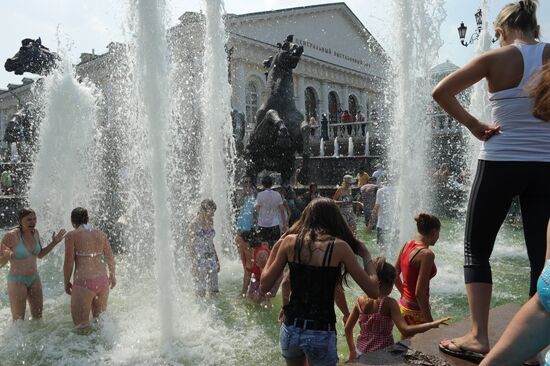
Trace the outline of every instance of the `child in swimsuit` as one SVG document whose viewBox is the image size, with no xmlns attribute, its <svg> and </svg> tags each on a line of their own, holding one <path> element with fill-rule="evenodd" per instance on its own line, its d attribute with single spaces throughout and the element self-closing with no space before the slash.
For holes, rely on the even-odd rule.
<svg viewBox="0 0 550 366">
<path fill-rule="evenodd" d="M 269 307 L 272 296 L 276 296 L 275 295 L 280 283 L 276 283 L 272 290 L 266 294 L 260 291 L 260 281 L 262 272 L 266 264 L 271 251 L 267 245 L 263 243 L 250 231 L 245 231 L 238 234 L 238 242 L 244 273 L 243 279 L 242 296 L 246 297 L 256 303 L 260 303 L 264 306 Z"/>
<path fill-rule="evenodd" d="M 65 230 L 61 230 L 56 234 L 52 234 L 52 241 L 47 247 L 42 247 L 39 234 L 35 228 L 36 224 L 36 215 L 33 209 L 23 208 L 18 215 L 19 227 L 9 231 L 3 236 L 0 253 L 0 267 L 4 265 L 9 261 L 10 265 L 10 270 L 7 278 L 8 292 L 13 320 L 21 320 L 25 318 L 26 305 L 28 301 L 32 318 L 37 319 L 42 318 L 43 300 L 41 280 L 37 268 L 37 258 L 43 258 L 62 240 L 65 234 Z"/>
<path fill-rule="evenodd" d="M 350 353 L 349 359 L 352 360 L 364 353 L 369 352 L 374 352 L 394 344 L 393 334 L 392 333 L 394 323 L 403 334 L 410 336 L 418 333 L 422 333 L 430 329 L 439 327 L 440 324 L 445 324 L 450 318 L 444 318 L 431 322 L 418 325 L 409 325 L 402 316 L 397 301 L 389 296 L 392 290 L 396 276 L 396 269 L 390 264 L 385 262 L 385 257 L 376 257 L 374 261 L 380 285 L 379 290 L 379 297 L 376 299 L 371 299 L 367 295 L 359 297 L 345 325 L 345 333 Z M 361 327 L 356 346 L 353 336 L 353 330 L 358 320 Z"/>
<path fill-rule="evenodd" d="M 80 332 L 85 332 L 90 328 L 89 317 L 91 311 L 94 320 L 98 318 L 100 314 L 106 311 L 109 292 L 116 284 L 114 255 L 106 235 L 101 231 L 93 228 L 88 222 L 88 213 L 86 209 L 79 207 L 73 210 L 71 214 L 71 220 L 74 230 L 68 233 L 65 240 L 65 253 L 64 272 L 65 290 L 71 297 L 71 313 L 74 324 Z M 102 259 L 105 258 L 108 266 L 108 274 Z M 74 283 L 70 283 L 74 268 Z"/>
<path fill-rule="evenodd" d="M 202 297 L 208 293 L 213 294 L 219 292 L 218 283 L 218 273 L 220 269 L 219 261 L 214 243 L 215 232 L 214 227 L 214 215 L 216 208 L 216 204 L 210 199 L 204 199 L 201 203 L 197 217 L 189 225 L 188 233 L 190 240 L 187 249 L 187 254 L 190 258 L 192 266 L 192 275 L 194 282 L 196 295 Z"/>
</svg>

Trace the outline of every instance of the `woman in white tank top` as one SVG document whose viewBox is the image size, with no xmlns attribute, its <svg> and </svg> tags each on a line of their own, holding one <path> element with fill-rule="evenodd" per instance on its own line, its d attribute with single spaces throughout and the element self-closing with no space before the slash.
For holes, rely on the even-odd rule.
<svg viewBox="0 0 550 366">
<path fill-rule="evenodd" d="M 550 191 L 547 186 L 550 181 L 550 123 L 533 116 L 533 99 L 526 90 L 544 63 L 550 61 L 550 45 L 540 42 L 536 16 L 537 0 L 525 0 L 506 5 L 499 14 L 495 23 L 495 30 L 501 46 L 478 57 L 440 82 L 433 91 L 433 97 L 447 113 L 466 126 L 474 136 L 483 141 L 476 175 L 470 195 L 465 231 L 465 254 L 464 273 L 472 323 L 470 332 L 463 337 L 442 341 L 439 346 L 441 351 L 463 359 L 479 362 L 489 350 L 488 327 L 488 317 L 492 291 L 492 276 L 489 261 L 497 234 L 514 198 L 519 195 L 521 207 L 526 245 L 531 267 L 530 296 L 536 293 L 536 282 L 544 265 L 546 225 L 550 216 Z M 461 106 L 455 96 L 483 79 L 487 81 L 492 112 L 490 121 L 480 121 Z"/>
</svg>

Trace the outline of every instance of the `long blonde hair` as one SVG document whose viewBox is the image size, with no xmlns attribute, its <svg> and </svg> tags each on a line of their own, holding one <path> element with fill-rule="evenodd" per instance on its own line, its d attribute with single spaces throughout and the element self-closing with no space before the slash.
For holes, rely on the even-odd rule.
<svg viewBox="0 0 550 366">
<path fill-rule="evenodd" d="M 497 16 L 494 26 L 522 32 L 523 33 L 533 33 L 534 38 L 538 39 L 540 36 L 540 29 L 538 24 L 536 15 L 538 0 L 523 0 L 517 2 L 508 4 L 501 10 Z"/>
</svg>

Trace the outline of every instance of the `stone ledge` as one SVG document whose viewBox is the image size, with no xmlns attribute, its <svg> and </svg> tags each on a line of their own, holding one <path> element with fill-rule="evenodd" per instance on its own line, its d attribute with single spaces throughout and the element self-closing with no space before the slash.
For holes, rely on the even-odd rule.
<svg viewBox="0 0 550 366">
<path fill-rule="evenodd" d="M 431 330 L 423 334 L 419 334 L 412 339 L 409 347 L 429 357 L 435 356 L 433 365 L 470 366 L 475 364 L 440 353 L 438 347 L 439 342 L 446 338 L 450 339 L 464 335 L 468 330 L 470 326 L 470 319 L 465 319 L 447 326 L 444 326 L 440 328 Z M 491 309 L 489 321 L 489 335 L 491 347 L 496 343 L 516 312 L 519 310 L 520 306 L 516 304 L 507 304 Z M 396 349 L 392 346 L 384 350 L 361 356 L 359 359 L 344 365 L 381 365 L 404 366 L 413 364 L 420 365 L 430 365 L 430 363 L 407 363 L 403 355 L 391 351 Z"/>
</svg>

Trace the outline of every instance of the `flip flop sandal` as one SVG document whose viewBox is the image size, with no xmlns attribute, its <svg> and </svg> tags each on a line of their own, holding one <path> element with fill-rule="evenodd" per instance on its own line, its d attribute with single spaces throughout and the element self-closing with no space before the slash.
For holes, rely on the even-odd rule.
<svg viewBox="0 0 550 366">
<path fill-rule="evenodd" d="M 439 350 L 444 353 L 451 356 L 468 361 L 473 363 L 478 364 L 483 360 L 486 354 L 477 352 L 469 351 L 464 349 L 452 341 L 449 342 L 458 348 L 458 350 L 452 350 L 446 347 L 439 343 Z"/>
</svg>

